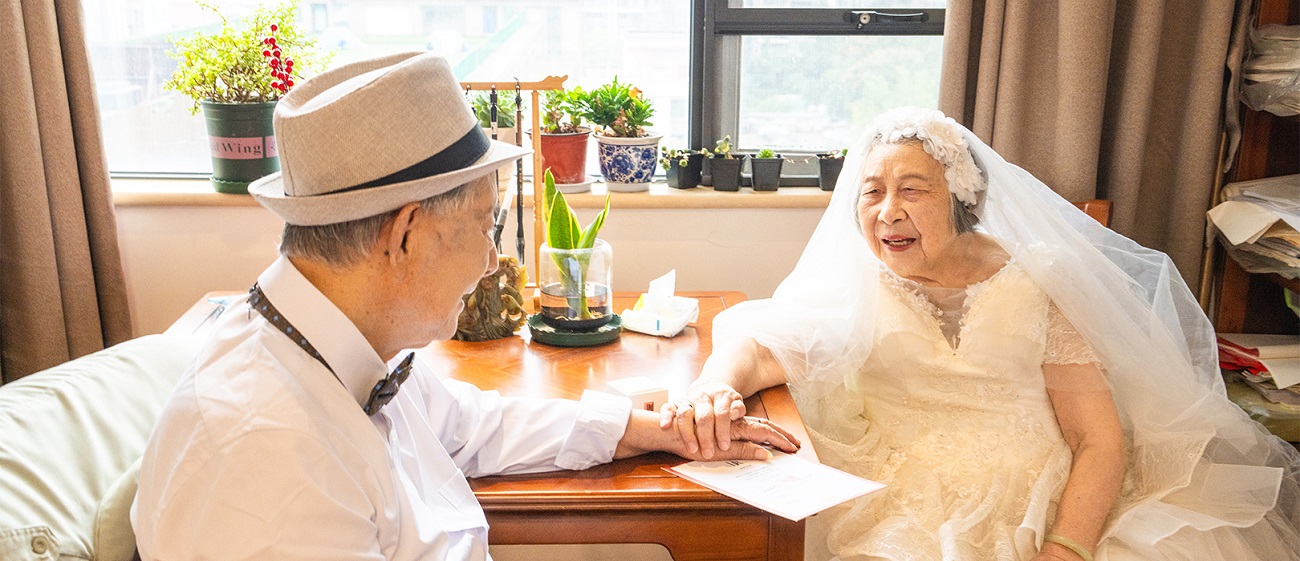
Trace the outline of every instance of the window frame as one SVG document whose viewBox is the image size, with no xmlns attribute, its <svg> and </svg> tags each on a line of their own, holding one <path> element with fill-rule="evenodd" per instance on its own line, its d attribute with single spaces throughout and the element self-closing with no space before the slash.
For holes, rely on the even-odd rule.
<svg viewBox="0 0 1300 561">
<path fill-rule="evenodd" d="M 741 38 L 747 36 L 774 35 L 797 36 L 943 36 L 946 8 L 903 9 L 862 7 L 853 8 L 748 8 L 741 6 L 744 0 L 692 0 L 690 39 L 691 58 L 689 83 L 687 136 L 692 149 L 711 148 L 716 140 L 728 135 L 735 139 L 737 150 L 744 151 L 738 134 L 740 101 Z M 817 165 L 813 158 L 811 164 L 795 162 L 783 169 L 780 186 L 817 186 Z M 869 23 L 858 25 L 860 13 L 875 14 Z M 789 155 L 808 157 L 813 153 L 791 152 Z M 911 21 L 914 15 L 923 21 Z"/>
<path fill-rule="evenodd" d="M 771 8 L 743 7 L 744 0 L 691 0 L 690 12 L 686 140 L 691 149 L 711 148 L 716 140 L 728 134 L 737 140 L 737 149 L 744 151 L 743 139 L 739 138 L 741 39 L 747 36 L 775 35 L 796 36 L 942 36 L 947 8 Z M 791 151 L 781 179 L 781 186 L 817 185 L 816 161 L 811 152 Z M 206 179 L 209 174 L 201 172 L 171 171 L 110 171 L 113 178 L 177 179 Z M 888 16 L 924 14 L 924 21 L 890 21 L 886 19 L 859 25 L 852 15 L 867 11 Z"/>
</svg>

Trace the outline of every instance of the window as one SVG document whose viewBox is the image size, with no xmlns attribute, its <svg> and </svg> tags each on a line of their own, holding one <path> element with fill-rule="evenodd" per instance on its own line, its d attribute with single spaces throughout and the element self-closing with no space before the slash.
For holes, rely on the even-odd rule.
<svg viewBox="0 0 1300 561">
<path fill-rule="evenodd" d="M 617 77 L 640 87 L 657 108 L 653 128 L 665 135 L 665 142 L 686 145 L 690 3 L 625 0 L 593 2 L 581 0 L 520 1 L 410 0 L 317 0 L 299 2 L 300 23 L 317 37 L 322 46 L 335 50 L 333 65 L 406 50 L 434 50 L 446 55 L 460 80 L 541 79 L 548 75 L 569 75 L 566 84 L 592 88 Z M 184 36 L 196 30 L 216 30 L 219 20 L 190 0 L 84 0 L 88 39 L 97 85 L 109 167 L 116 174 L 208 175 L 211 168 L 203 119 L 189 114 L 190 99 L 161 89 L 177 64 L 165 54 L 170 47 L 167 36 Z M 216 3 L 224 16 L 238 18 L 251 13 L 258 1 L 240 0 Z"/>
<path fill-rule="evenodd" d="M 693 38 L 693 52 L 700 53 L 691 70 L 698 86 L 692 99 L 691 143 L 695 146 L 711 147 L 716 140 L 730 134 L 739 151 L 752 152 L 769 147 L 787 156 L 782 185 L 815 184 L 816 165 L 811 153 L 849 146 L 872 118 L 886 109 L 903 104 L 937 108 L 944 18 L 944 0 L 874 0 L 868 7 L 851 0 L 696 0 L 697 28 L 703 30 Z"/>
<path fill-rule="evenodd" d="M 936 102 L 943 10 L 925 10 L 928 23 L 858 31 L 840 18 L 853 7 L 837 0 L 724 0 L 659 1 L 647 0 L 301 0 L 299 22 L 335 53 L 334 65 L 405 50 L 435 50 L 448 58 L 459 80 L 541 79 L 547 75 L 569 75 L 567 84 L 592 88 L 617 77 L 642 89 L 655 105 L 654 130 L 665 135 L 661 146 L 709 146 L 724 134 L 731 134 L 745 150 L 762 146 L 811 151 L 849 144 L 865 122 L 882 108 L 904 103 L 933 106 Z M 188 113 L 189 99 L 161 89 L 177 63 L 166 56 L 168 37 L 217 28 L 218 19 L 191 0 L 85 0 L 85 20 L 100 106 L 109 167 L 114 174 L 207 175 L 211 170 L 203 119 Z M 251 12 L 258 0 L 220 1 L 222 14 L 237 19 Z M 871 1 L 884 8 L 912 7 L 927 2 Z"/>
</svg>

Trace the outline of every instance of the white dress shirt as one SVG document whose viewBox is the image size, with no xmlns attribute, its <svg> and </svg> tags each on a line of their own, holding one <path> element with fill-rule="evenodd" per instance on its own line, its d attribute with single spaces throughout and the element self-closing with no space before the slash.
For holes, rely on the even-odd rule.
<svg viewBox="0 0 1300 561">
<path fill-rule="evenodd" d="M 580 401 L 506 398 L 455 380 L 442 380 L 420 361 L 395 398 L 371 418 L 361 411 L 372 387 L 390 370 L 355 326 L 283 256 L 258 278 L 267 298 L 320 353 L 339 378 L 241 299 L 230 305 L 217 324 L 212 340 L 195 360 L 162 411 L 143 458 L 132 519 L 142 559 L 488 560 L 486 519 L 467 483 L 466 476 L 579 469 L 610 461 L 631 413 L 628 399 L 588 391 Z"/>
</svg>

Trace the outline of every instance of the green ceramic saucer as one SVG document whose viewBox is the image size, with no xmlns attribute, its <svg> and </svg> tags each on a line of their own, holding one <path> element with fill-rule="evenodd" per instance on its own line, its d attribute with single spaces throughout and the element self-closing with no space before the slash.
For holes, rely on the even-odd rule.
<svg viewBox="0 0 1300 561">
<path fill-rule="evenodd" d="M 553 346 L 572 347 L 586 347 L 606 344 L 619 338 L 621 331 L 621 319 L 616 313 L 607 323 L 592 331 L 574 331 L 555 328 L 542 321 L 541 314 L 532 314 L 527 322 L 532 340 Z"/>
</svg>

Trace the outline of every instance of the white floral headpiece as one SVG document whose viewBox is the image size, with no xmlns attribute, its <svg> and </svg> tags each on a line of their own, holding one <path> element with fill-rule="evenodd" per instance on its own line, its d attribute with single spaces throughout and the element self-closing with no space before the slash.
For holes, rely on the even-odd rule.
<svg viewBox="0 0 1300 561">
<path fill-rule="evenodd" d="M 978 202 L 978 193 L 986 190 L 987 184 L 972 156 L 967 143 L 961 132 L 961 127 L 952 119 L 937 110 L 912 107 L 901 107 L 884 112 L 871 122 L 868 128 L 867 152 L 879 144 L 898 144 L 910 139 L 919 140 L 927 153 L 944 165 L 948 189 L 967 207 L 974 207 Z"/>
</svg>

